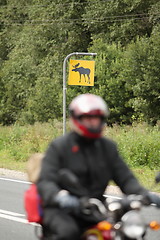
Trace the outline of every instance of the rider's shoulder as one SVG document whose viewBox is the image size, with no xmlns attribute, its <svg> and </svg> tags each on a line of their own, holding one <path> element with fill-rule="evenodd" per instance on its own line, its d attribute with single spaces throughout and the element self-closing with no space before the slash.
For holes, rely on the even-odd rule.
<svg viewBox="0 0 160 240">
<path fill-rule="evenodd" d="M 59 146 L 60 145 L 61 146 L 69 142 L 71 138 L 71 135 L 73 134 L 69 133 L 65 133 L 67 134 L 58 137 L 52 140 L 51 144 L 55 146 Z"/>
<path fill-rule="evenodd" d="M 102 138 L 101 136 L 101 140 L 102 144 L 103 144 L 109 147 L 115 147 L 113 148 L 117 147 L 117 143 L 113 140 L 107 137 L 103 136 Z"/>
</svg>

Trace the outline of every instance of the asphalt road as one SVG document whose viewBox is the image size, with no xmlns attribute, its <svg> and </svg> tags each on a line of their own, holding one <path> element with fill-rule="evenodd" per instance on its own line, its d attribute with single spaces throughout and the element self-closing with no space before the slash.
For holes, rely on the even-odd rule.
<svg viewBox="0 0 160 240">
<path fill-rule="evenodd" d="M 29 183 L 23 181 L 15 180 L 11 180 L 4 178 L 0 178 L 0 232 L 0 239 L 3 240 L 35 240 L 37 239 L 34 233 L 35 227 L 34 225 L 28 223 L 25 216 L 25 213 L 23 205 L 23 195 L 25 191 L 29 186 Z"/>
<path fill-rule="evenodd" d="M 23 195 L 25 191 L 29 186 L 28 182 L 0 177 L 0 240 L 35 240 L 37 239 L 34 233 L 35 228 L 32 224 L 28 224 L 27 219 L 26 221 L 25 213 L 23 205 Z M 160 210 L 158 210 L 153 207 L 148 207 L 150 208 L 144 208 L 143 211 L 142 211 L 147 223 L 150 220 L 158 220 L 160 223 Z M 159 240 L 160 238 L 160 231 L 154 232 L 149 230 L 147 235 L 146 240 Z"/>
</svg>

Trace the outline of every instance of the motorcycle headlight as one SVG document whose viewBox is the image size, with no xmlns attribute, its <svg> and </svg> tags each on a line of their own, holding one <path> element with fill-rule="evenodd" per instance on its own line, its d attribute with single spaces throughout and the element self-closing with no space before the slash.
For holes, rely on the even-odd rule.
<svg viewBox="0 0 160 240">
<path fill-rule="evenodd" d="M 141 237 L 144 234 L 145 230 L 145 225 L 144 220 L 138 211 L 132 210 L 134 211 L 130 211 L 123 215 L 122 220 L 122 227 L 124 234 L 128 237 L 132 239 Z"/>
</svg>

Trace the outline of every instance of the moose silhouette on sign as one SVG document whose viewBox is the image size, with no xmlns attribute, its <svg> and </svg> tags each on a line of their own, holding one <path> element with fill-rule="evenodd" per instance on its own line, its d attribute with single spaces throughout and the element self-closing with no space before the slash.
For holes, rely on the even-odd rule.
<svg viewBox="0 0 160 240">
<path fill-rule="evenodd" d="M 83 75 L 86 83 L 86 74 L 87 76 L 88 80 L 87 78 L 87 83 L 90 84 L 90 69 L 89 68 L 77 67 L 81 64 L 79 63 L 77 63 L 74 67 L 73 65 L 74 70 L 73 68 L 72 71 L 77 72 L 79 72 L 79 77 L 80 75 L 79 82 L 80 84 L 81 80 L 81 76 Z"/>
</svg>

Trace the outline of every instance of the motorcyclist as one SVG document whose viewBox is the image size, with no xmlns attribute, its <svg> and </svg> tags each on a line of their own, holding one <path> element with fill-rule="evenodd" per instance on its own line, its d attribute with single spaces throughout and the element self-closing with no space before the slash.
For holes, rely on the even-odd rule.
<svg viewBox="0 0 160 240">
<path fill-rule="evenodd" d="M 43 224 L 49 235 L 45 234 L 44 240 L 72 240 L 79 239 L 82 233 L 82 229 L 91 225 L 96 222 L 97 219 L 87 218 L 81 214 L 75 214 L 69 210 L 76 208 L 78 209 L 79 203 L 79 197 L 78 193 L 81 189 L 68 193 L 64 188 L 59 181 L 58 174 L 61 169 L 70 169 L 77 177 L 84 190 L 80 195 L 97 198 L 103 201 L 103 194 L 110 180 L 113 180 L 120 188 L 122 192 L 128 195 L 131 194 L 137 194 L 148 195 L 150 192 L 141 186 L 133 174 L 119 154 L 115 143 L 107 138 L 102 136 L 105 120 L 109 115 L 109 110 L 104 100 L 99 96 L 92 94 L 82 94 L 73 99 L 69 107 L 71 128 L 70 132 L 52 141 L 48 149 L 42 162 L 42 166 L 40 176 L 37 184 L 38 190 L 43 202 L 44 213 L 43 220 Z M 55 207 L 55 200 L 59 205 Z M 155 201 L 154 195 L 151 201 Z M 156 199 L 160 206 L 160 201 Z"/>
</svg>

